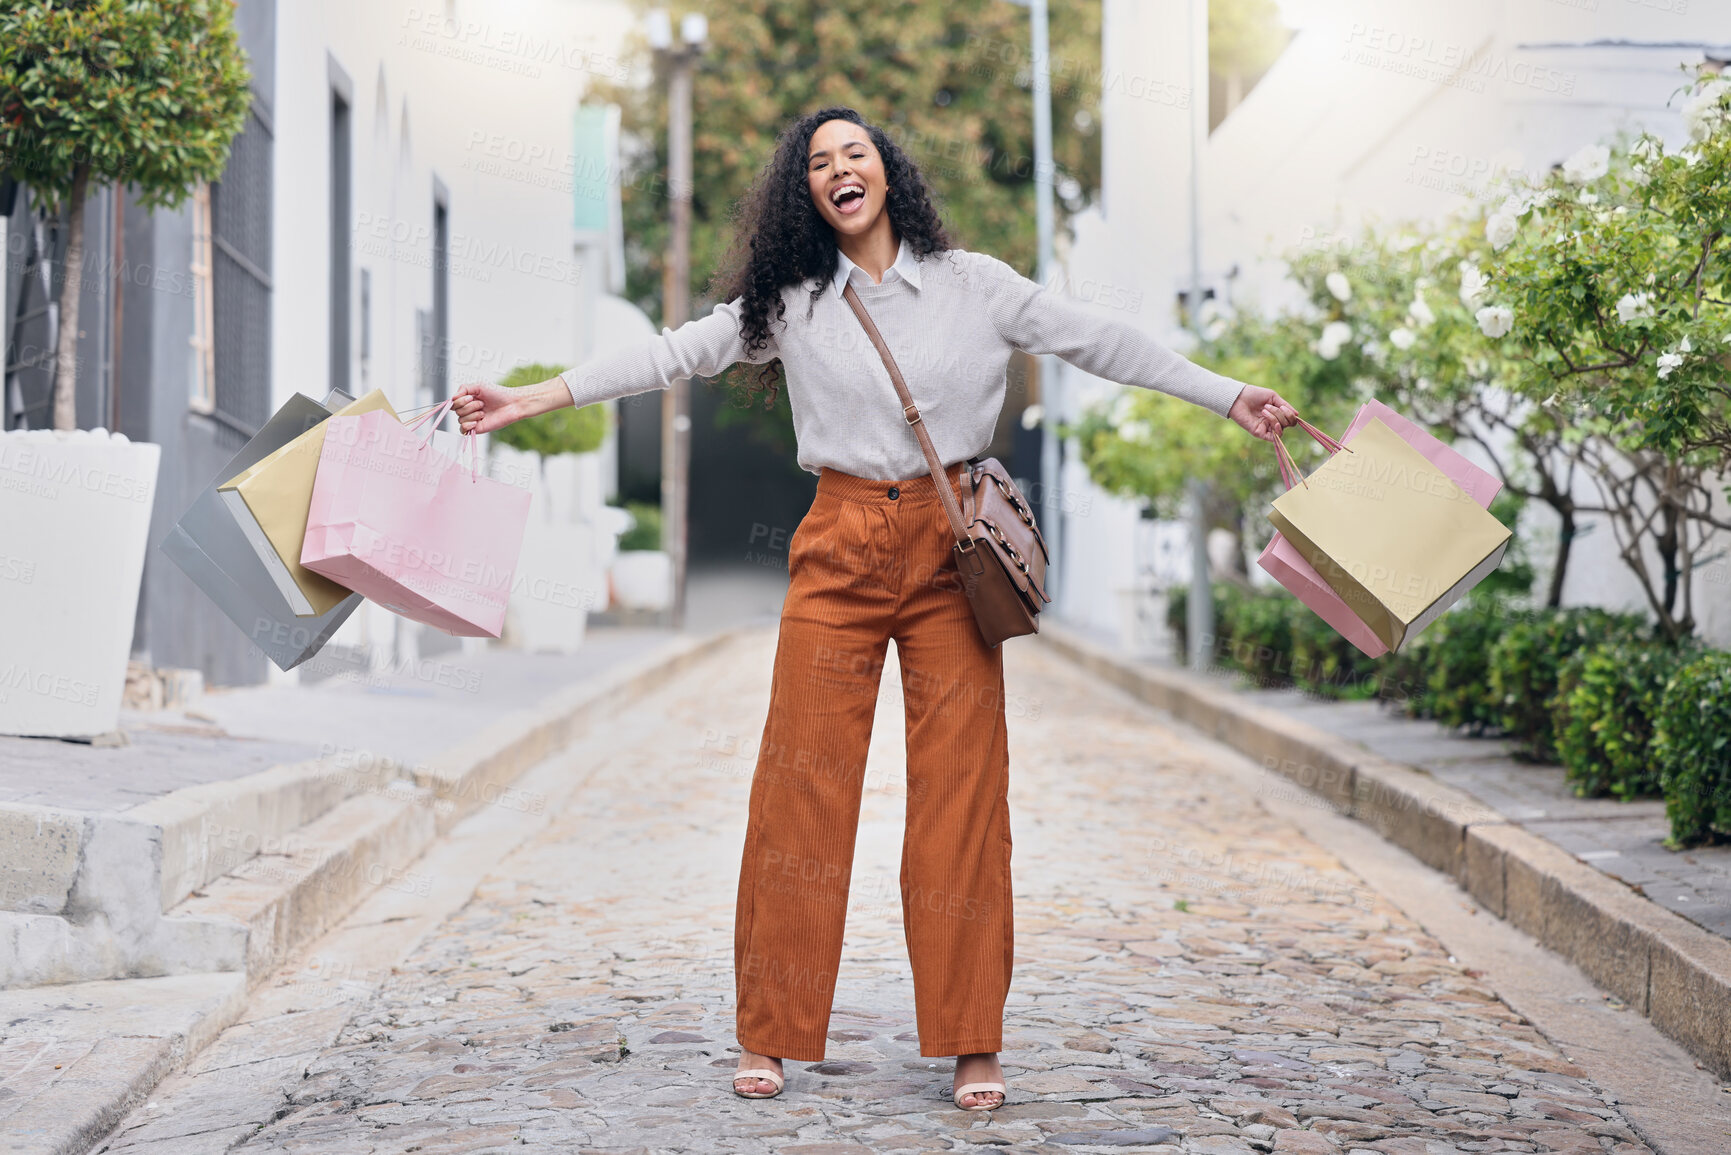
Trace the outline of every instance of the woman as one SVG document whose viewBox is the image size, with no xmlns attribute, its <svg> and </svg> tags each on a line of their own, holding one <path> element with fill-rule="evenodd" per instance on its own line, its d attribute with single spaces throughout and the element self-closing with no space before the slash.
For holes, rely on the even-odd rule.
<svg viewBox="0 0 1731 1155">
<path fill-rule="evenodd" d="M 485 383 L 463 386 L 454 405 L 463 431 L 490 432 L 523 417 L 716 375 L 740 360 L 763 366 L 750 390 L 773 402 L 777 358 L 785 371 L 801 466 L 819 476 L 815 500 L 792 537 L 768 714 L 750 795 L 735 931 L 737 1094 L 770 1098 L 783 1088 L 781 1059 L 822 1060 L 841 944 L 865 759 L 887 640 L 895 638 L 906 703 L 908 805 L 901 882 L 921 1055 L 957 1057 L 952 1097 L 960 1108 L 989 1111 L 1006 1097 L 997 1055 L 1012 961 L 1008 768 L 1001 649 L 984 645 L 955 572 L 949 526 L 924 457 L 880 359 L 841 293 L 851 283 L 897 360 L 956 491 L 965 461 L 987 448 L 1002 407 L 1011 349 L 1056 354 L 1100 377 L 1167 392 L 1207 407 L 1270 442 L 1297 416 L 1273 391 L 1224 378 L 1191 363 L 1125 322 L 1099 317 L 988 256 L 952 247 L 921 172 L 884 132 L 838 106 L 800 118 L 781 135 L 774 158 L 745 202 L 725 305 L 630 350 L 595 358 L 546 382 L 509 390 Z"/>
</svg>

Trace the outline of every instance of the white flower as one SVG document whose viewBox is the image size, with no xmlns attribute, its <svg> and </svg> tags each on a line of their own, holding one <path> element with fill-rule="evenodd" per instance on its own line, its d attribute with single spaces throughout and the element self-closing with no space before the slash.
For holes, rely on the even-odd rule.
<svg viewBox="0 0 1731 1155">
<path fill-rule="evenodd" d="M 1486 236 L 1493 249 L 1499 251 L 1513 241 L 1518 232 L 1518 221 L 1515 216 L 1499 211 L 1487 219 L 1485 227 Z"/>
<path fill-rule="evenodd" d="M 1435 314 L 1422 295 L 1417 295 L 1409 307 L 1409 316 L 1420 328 L 1427 327 L 1435 321 Z"/>
<path fill-rule="evenodd" d="M 1598 203 L 1599 199 L 1597 195 L 1584 189 L 1579 196 L 1579 203 L 1590 206 Z"/>
<path fill-rule="evenodd" d="M 1337 358 L 1343 345 L 1352 338 L 1352 329 L 1348 323 L 1341 321 L 1334 321 L 1325 326 L 1314 350 L 1325 360 L 1333 360 Z"/>
<path fill-rule="evenodd" d="M 1678 351 L 1685 353 L 1692 352 L 1692 344 L 1686 335 L 1681 341 L 1678 347 Z"/>
<path fill-rule="evenodd" d="M 1124 440 L 1132 442 L 1142 442 L 1147 440 L 1151 431 L 1149 423 L 1143 420 L 1134 420 L 1123 424 L 1118 427 L 1119 436 Z"/>
<path fill-rule="evenodd" d="M 1492 215 L 1506 215 L 1517 219 L 1531 209 L 1541 208 L 1555 199 L 1556 194 L 1553 189 L 1528 187 L 1517 188 L 1507 194 L 1501 204 Z"/>
<path fill-rule="evenodd" d="M 1028 405 L 1023 411 L 1020 419 L 1023 430 L 1033 430 L 1039 428 L 1043 419 L 1043 406 L 1038 403 Z"/>
<path fill-rule="evenodd" d="M 1380 364 L 1385 361 L 1386 349 L 1376 340 L 1371 340 L 1364 343 L 1361 347 L 1361 351 L 1367 358 Z"/>
<path fill-rule="evenodd" d="M 1563 174 L 1566 179 L 1575 184 L 1584 184 L 1603 176 L 1608 172 L 1610 155 L 1608 146 L 1595 144 L 1583 147 L 1566 160 L 1563 165 Z"/>
<path fill-rule="evenodd" d="M 1692 140 L 1705 140 L 1712 133 L 1715 121 L 1723 121 L 1724 113 L 1720 105 L 1721 98 L 1731 91 L 1731 83 L 1723 79 L 1715 79 L 1703 86 L 1683 107 L 1682 114 Z"/>
<path fill-rule="evenodd" d="M 1431 387 L 1431 383 L 1428 378 L 1421 376 L 1416 380 L 1415 385 L 1418 390 L 1423 391 L 1428 391 Z"/>
<path fill-rule="evenodd" d="M 1229 326 L 1225 318 L 1216 318 L 1208 324 L 1204 332 L 1204 337 L 1211 341 L 1217 341 L 1228 331 Z"/>
<path fill-rule="evenodd" d="M 1498 306 L 1487 306 L 1477 310 L 1475 316 L 1481 330 L 1486 337 L 1499 338 L 1511 331 L 1513 315 L 1509 308 Z"/>
<path fill-rule="evenodd" d="M 1488 287 L 1488 278 L 1474 265 L 1468 262 L 1461 262 L 1460 267 L 1461 281 L 1459 294 L 1462 304 L 1470 306 L 1483 296 Z"/>
<path fill-rule="evenodd" d="M 1352 286 L 1344 274 L 1337 270 L 1328 274 L 1325 279 L 1325 283 L 1328 290 L 1337 300 L 1344 302 L 1350 300 L 1352 293 Z"/>
<path fill-rule="evenodd" d="M 1684 358 L 1678 353 L 1667 353 L 1659 356 L 1658 361 L 1658 378 L 1665 379 L 1670 373 L 1683 364 Z"/>
<path fill-rule="evenodd" d="M 1617 309 L 1620 321 L 1626 324 L 1639 317 L 1651 317 L 1653 312 L 1649 294 L 1643 293 L 1626 294 L 1617 301 Z"/>
<path fill-rule="evenodd" d="M 1550 408 L 1555 406 L 1558 398 L 1558 394 L 1554 392 L 1541 403 L 1545 407 Z"/>
<path fill-rule="evenodd" d="M 1404 351 L 1411 348 L 1416 340 L 1416 334 L 1410 329 L 1403 326 L 1395 329 L 1389 334 L 1389 342 L 1398 349 Z"/>
</svg>

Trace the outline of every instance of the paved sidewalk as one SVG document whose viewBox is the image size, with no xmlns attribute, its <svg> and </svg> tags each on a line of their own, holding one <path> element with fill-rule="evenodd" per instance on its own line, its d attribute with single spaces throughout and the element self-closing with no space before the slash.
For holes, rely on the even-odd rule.
<svg viewBox="0 0 1731 1155">
<path fill-rule="evenodd" d="M 949 1105 L 950 1063 L 918 1056 L 896 874 L 904 799 L 898 670 L 889 663 L 868 765 L 847 939 L 825 1062 L 789 1064 L 787 1091 L 760 1103 L 732 1096 L 731 931 L 745 805 L 767 698 L 775 635 L 758 630 L 687 667 L 597 731 L 595 747 L 558 768 L 571 798 L 513 852 L 490 858 L 480 886 L 395 963 L 356 973 L 330 945 L 286 971 L 186 1074 L 173 1076 L 97 1150 L 138 1155 L 220 1152 L 778 1152 L 784 1155 L 1003 1148 L 1010 1151 L 1139 1150 L 1196 1155 L 1373 1151 L 1393 1155 L 1507 1150 L 1631 1155 L 1649 1150 L 1617 1103 L 1397 907 L 1261 801 L 1223 754 L 1037 644 L 1008 649 L 1018 945 L 1004 1056 L 1009 1104 L 985 1116 Z M 378 909 L 357 913 L 346 934 L 386 936 L 403 918 Z M 1703 1153 L 1731 1143 L 1703 1119 Z"/>
<path fill-rule="evenodd" d="M 1627 884 L 1647 898 L 1722 937 L 1731 937 L 1731 846 L 1707 846 L 1679 852 L 1664 847 L 1669 831 L 1663 799 L 1576 798 L 1560 766 L 1523 763 L 1511 756 L 1512 743 L 1496 737 L 1473 737 L 1449 731 L 1435 722 L 1405 718 L 1374 702 L 1340 702 L 1310 697 L 1294 689 L 1264 689 L 1247 686 L 1238 674 L 1215 670 L 1209 679 L 1222 686 L 1235 687 L 1247 700 L 1355 742 L 1388 759 L 1424 770 L 1440 781 L 1466 792 L 1505 818 L 1546 839 L 1600 871 Z M 1177 669 L 1167 649 L 1132 654 L 1109 632 L 1076 628 L 1066 622 L 1066 627 L 1135 661 L 1162 669 Z"/>
<path fill-rule="evenodd" d="M 112 749 L 55 740 L 0 737 L 0 803 L 40 805 L 85 812 L 119 812 L 185 787 L 236 779 L 277 766 L 357 750 L 413 765 L 456 745 L 504 713 L 529 707 L 566 685 L 598 675 L 677 636 L 666 629 L 610 628 L 588 631 L 584 646 L 571 655 L 537 654 L 499 648 L 468 656 L 457 650 L 367 673 L 329 662 L 321 680 L 302 686 L 262 686 L 211 690 L 187 711 L 123 712 L 120 727 L 132 744 Z"/>
</svg>

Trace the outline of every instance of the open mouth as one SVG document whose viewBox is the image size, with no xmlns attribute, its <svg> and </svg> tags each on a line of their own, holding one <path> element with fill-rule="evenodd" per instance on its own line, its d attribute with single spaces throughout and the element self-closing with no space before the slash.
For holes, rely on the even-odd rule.
<svg viewBox="0 0 1731 1155">
<path fill-rule="evenodd" d="M 844 215 L 850 215 L 858 211 L 863 206 L 865 194 L 863 186 L 855 183 L 848 183 L 833 191 L 830 195 L 831 202 L 838 212 Z"/>
</svg>

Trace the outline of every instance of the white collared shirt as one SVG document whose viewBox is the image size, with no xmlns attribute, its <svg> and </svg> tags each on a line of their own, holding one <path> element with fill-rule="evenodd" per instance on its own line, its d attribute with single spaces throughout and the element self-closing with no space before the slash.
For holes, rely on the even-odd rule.
<svg viewBox="0 0 1731 1155">
<path fill-rule="evenodd" d="M 892 266 L 885 271 L 883 283 L 888 283 L 893 276 L 899 276 L 917 290 L 921 287 L 919 267 L 904 238 L 899 243 L 898 254 Z M 861 285 L 875 284 L 867 273 L 853 262 L 837 247 L 838 262 L 832 281 L 836 296 L 841 297 L 848 279 L 857 271 L 858 277 L 854 283 Z"/>
<path fill-rule="evenodd" d="M 942 463 L 952 465 L 987 450 L 1006 401 L 1008 369 L 1014 350 L 1058 356 L 1096 377 L 1154 390 L 1197 404 L 1225 419 L 1244 385 L 1184 358 L 1143 329 L 1157 322 L 1139 297 L 1118 308 L 1037 284 L 994 256 L 958 249 L 939 252 L 916 266 L 905 246 L 877 285 L 864 272 L 855 287 L 900 366 Z M 781 358 L 800 467 L 815 475 L 826 467 L 863 478 L 894 482 L 928 475 L 921 444 L 907 425 L 889 373 L 840 295 L 809 296 L 825 282 L 803 279 L 783 286 L 764 343 L 747 345 L 744 298 L 718 303 L 710 313 L 654 337 L 600 353 L 561 374 L 577 406 L 672 386 L 676 380 L 715 377 L 737 362 L 760 366 Z M 854 268 L 844 257 L 830 283 L 844 289 Z"/>
</svg>

